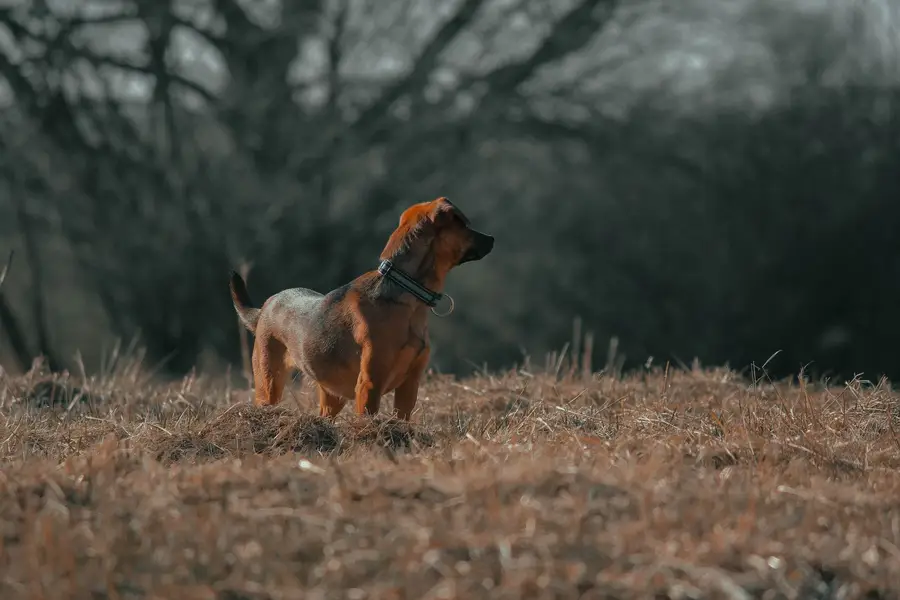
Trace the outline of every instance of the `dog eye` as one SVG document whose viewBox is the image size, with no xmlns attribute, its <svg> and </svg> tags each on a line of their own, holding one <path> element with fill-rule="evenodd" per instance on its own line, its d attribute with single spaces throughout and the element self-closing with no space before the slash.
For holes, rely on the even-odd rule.
<svg viewBox="0 0 900 600">
<path fill-rule="evenodd" d="M 461 224 L 466 227 L 468 227 L 470 223 L 469 219 L 464 215 L 460 212 L 454 210 L 453 214 L 456 220 Z"/>
</svg>

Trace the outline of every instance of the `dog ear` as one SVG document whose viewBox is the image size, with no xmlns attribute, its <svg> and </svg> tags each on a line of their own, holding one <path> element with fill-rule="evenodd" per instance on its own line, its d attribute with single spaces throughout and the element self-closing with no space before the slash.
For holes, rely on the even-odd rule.
<svg viewBox="0 0 900 600">
<path fill-rule="evenodd" d="M 433 208 L 431 214 L 431 219 L 437 226 L 448 225 L 456 221 L 468 226 L 469 220 L 463 212 L 445 197 L 441 197 L 433 202 Z"/>
<path fill-rule="evenodd" d="M 455 206 L 445 197 L 440 197 L 432 202 L 433 207 L 430 216 L 431 220 L 437 225 L 448 223 L 452 220 L 454 213 L 458 211 Z"/>
</svg>

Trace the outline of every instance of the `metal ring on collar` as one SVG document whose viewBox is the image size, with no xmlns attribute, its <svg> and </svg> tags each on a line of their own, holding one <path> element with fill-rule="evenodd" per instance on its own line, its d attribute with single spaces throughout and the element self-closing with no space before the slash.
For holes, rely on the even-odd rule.
<svg viewBox="0 0 900 600">
<path fill-rule="evenodd" d="M 449 308 L 446 312 L 440 313 L 436 310 L 436 306 L 431 308 L 431 312 L 436 316 L 440 317 L 444 317 L 448 316 L 453 312 L 455 307 L 455 303 L 452 297 L 448 294 L 443 294 L 443 297 L 446 297 L 450 302 Z"/>
</svg>

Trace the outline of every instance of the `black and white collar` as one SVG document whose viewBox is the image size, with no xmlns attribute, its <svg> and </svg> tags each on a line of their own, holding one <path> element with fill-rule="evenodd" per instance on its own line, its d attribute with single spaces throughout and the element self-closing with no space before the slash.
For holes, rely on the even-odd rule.
<svg viewBox="0 0 900 600">
<path fill-rule="evenodd" d="M 385 259 L 379 264 L 378 271 L 381 276 L 392 281 L 403 288 L 422 302 L 431 308 L 435 308 L 439 302 L 443 299 L 444 295 L 428 288 L 417 281 L 411 276 L 394 265 L 392 261 Z"/>
</svg>

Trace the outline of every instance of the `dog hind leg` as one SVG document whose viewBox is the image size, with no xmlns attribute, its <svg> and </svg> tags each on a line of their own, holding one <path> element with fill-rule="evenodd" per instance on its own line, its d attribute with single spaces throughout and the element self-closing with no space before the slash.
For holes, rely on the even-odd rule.
<svg viewBox="0 0 900 600">
<path fill-rule="evenodd" d="M 287 349 L 283 344 L 268 332 L 258 332 L 253 349 L 253 364 L 255 391 L 255 405 L 260 406 L 273 406 L 279 403 L 281 399 L 289 371 L 287 363 Z"/>
</svg>

